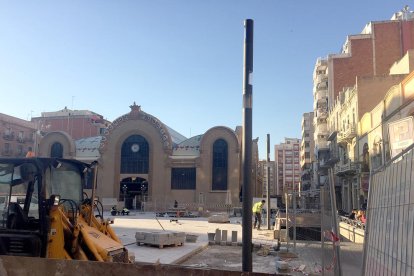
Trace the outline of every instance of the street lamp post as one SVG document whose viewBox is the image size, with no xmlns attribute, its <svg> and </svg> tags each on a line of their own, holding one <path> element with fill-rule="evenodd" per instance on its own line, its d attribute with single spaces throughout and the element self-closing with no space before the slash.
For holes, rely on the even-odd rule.
<svg viewBox="0 0 414 276">
<path fill-rule="evenodd" d="M 125 183 L 122 188 L 124 196 L 124 208 L 126 208 L 126 197 L 127 187 Z"/>
<path fill-rule="evenodd" d="M 145 199 L 144 196 L 145 186 L 144 182 L 142 182 L 141 187 L 141 211 L 145 211 L 143 210 L 144 200 Z"/>
</svg>

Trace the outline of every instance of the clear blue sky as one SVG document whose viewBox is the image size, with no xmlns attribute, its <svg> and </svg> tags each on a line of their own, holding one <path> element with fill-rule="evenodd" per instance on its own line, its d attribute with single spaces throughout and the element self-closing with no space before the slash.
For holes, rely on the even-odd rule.
<svg viewBox="0 0 414 276">
<path fill-rule="evenodd" d="M 36 1 L 16 1 L 0 1 L 0 112 L 23 119 L 39 116 L 45 111 L 56 111 L 67 107 L 71 109 L 87 109 L 100 114 L 111 121 L 129 111 L 129 106 L 135 101 L 144 111 L 153 115 L 169 126 L 188 137 L 203 133 L 213 126 L 224 125 L 233 129 L 242 123 L 242 96 L 244 19 L 254 19 L 253 138 L 259 137 L 260 158 L 266 158 L 266 134 L 270 133 L 272 145 L 282 142 L 285 137 L 300 138 L 302 113 L 312 111 L 312 74 L 316 58 L 339 52 L 348 34 L 359 34 L 369 21 L 387 20 L 407 4 L 414 7 L 413 2 L 396 0 L 302 1 L 258 0 L 253 1 L 233 0 L 158 0 L 110 1 L 106 0 Z"/>
</svg>

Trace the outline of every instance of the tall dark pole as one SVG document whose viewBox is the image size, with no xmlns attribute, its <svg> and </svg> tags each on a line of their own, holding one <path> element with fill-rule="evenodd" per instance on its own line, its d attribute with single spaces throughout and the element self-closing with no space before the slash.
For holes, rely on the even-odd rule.
<svg viewBox="0 0 414 276">
<path fill-rule="evenodd" d="M 271 212 L 270 195 L 270 134 L 267 134 L 267 181 L 266 185 L 267 189 L 266 195 L 267 209 L 267 218 L 266 216 L 267 222 L 267 229 L 270 230 L 271 228 L 271 224 L 270 220 L 271 216 Z"/>
<path fill-rule="evenodd" d="M 243 193 L 242 197 L 243 201 L 243 219 L 242 228 L 243 226 L 242 239 L 243 243 L 242 250 L 242 272 L 252 272 L 252 246 L 251 242 L 252 238 L 252 196 L 251 187 L 252 165 L 252 87 L 253 65 L 253 20 L 249 19 L 246 19 L 244 24 L 245 28 L 244 51 L 244 63 L 243 86 L 243 145 L 242 154 L 243 176 Z"/>
</svg>

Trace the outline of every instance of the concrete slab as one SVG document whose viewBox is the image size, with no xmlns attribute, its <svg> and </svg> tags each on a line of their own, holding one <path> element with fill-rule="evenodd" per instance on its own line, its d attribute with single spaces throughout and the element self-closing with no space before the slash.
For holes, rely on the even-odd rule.
<svg viewBox="0 0 414 276">
<path fill-rule="evenodd" d="M 136 262 L 149 263 L 175 264 L 204 249 L 208 244 L 208 238 L 207 233 L 215 233 L 217 228 L 229 231 L 235 231 L 239 232 L 241 238 L 241 218 L 234 219 L 232 218 L 230 223 L 224 224 L 208 223 L 208 218 L 180 218 L 178 222 L 170 222 L 170 218 L 158 218 L 158 222 L 155 218 L 155 213 L 137 213 L 131 212 L 128 217 L 112 217 L 108 212 L 104 213 L 105 218 L 111 217 L 114 219 L 113 229 L 129 251 L 135 254 L 135 258 Z M 185 232 L 186 234 L 199 236 L 195 242 L 184 242 L 183 246 L 158 248 L 137 245 L 135 236 L 136 232 L 164 232 L 163 228 L 167 231 L 180 232 Z"/>
</svg>

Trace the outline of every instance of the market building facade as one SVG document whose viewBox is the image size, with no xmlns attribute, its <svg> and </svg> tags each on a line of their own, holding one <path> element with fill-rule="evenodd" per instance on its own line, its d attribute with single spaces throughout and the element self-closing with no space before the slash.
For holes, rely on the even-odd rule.
<svg viewBox="0 0 414 276">
<path fill-rule="evenodd" d="M 154 116 L 143 111 L 140 106 L 134 103 L 129 113 L 121 116 L 109 124 L 102 135 L 74 140 L 66 131 L 53 131 L 48 133 L 41 139 L 38 150 L 38 156 L 72 158 L 87 162 L 98 161 L 98 169 L 96 193 L 106 209 L 115 204 L 122 204 L 132 208 L 151 210 L 161 210 L 173 206 L 174 200 L 178 201 L 180 206 L 185 206 L 189 209 L 196 209 L 200 208 L 212 210 L 224 209 L 229 206 L 240 206 L 241 188 L 241 137 L 240 126 L 235 130 L 222 126 L 212 127 L 203 134 L 192 137 L 188 139 L 164 124 Z"/>
</svg>

